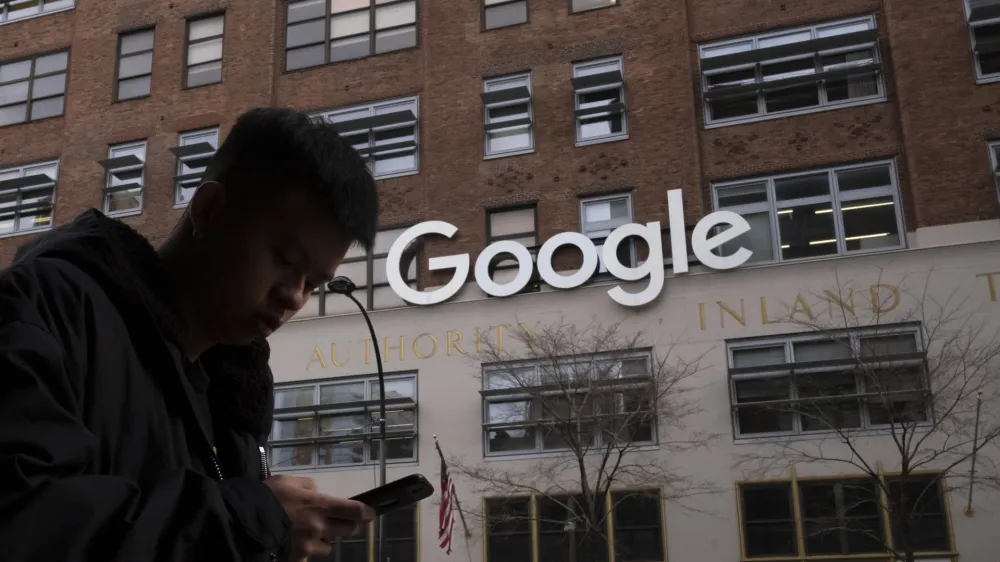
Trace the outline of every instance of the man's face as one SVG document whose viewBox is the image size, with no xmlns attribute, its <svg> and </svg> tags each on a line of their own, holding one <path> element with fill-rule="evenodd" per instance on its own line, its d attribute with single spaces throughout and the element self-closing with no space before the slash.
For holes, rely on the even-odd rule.
<svg viewBox="0 0 1000 562">
<path fill-rule="evenodd" d="M 208 289 L 199 298 L 206 314 L 203 320 L 212 338 L 227 343 L 245 343 L 258 336 L 267 337 L 304 306 L 313 290 L 329 281 L 349 248 L 350 241 L 332 219 L 327 206 L 303 189 L 291 187 L 279 191 L 280 195 L 258 204 L 209 206 L 211 222 L 201 243 Z M 207 184 L 201 187 L 217 190 L 203 195 L 225 199 L 228 195 L 221 186 Z"/>
</svg>

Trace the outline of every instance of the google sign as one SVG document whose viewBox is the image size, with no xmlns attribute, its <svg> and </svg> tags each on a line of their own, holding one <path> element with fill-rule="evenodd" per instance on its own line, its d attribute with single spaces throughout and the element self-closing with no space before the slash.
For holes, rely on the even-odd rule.
<svg viewBox="0 0 1000 562">
<path fill-rule="evenodd" d="M 476 260 L 474 274 L 479 289 L 494 297 L 504 297 L 516 294 L 529 283 L 536 267 L 542 280 L 556 289 L 571 289 L 581 285 L 591 278 L 598 265 L 598 249 L 590 238 L 578 232 L 563 232 L 548 239 L 538 251 L 537 259 L 533 260 L 529 249 L 518 242 L 509 240 L 495 242 L 486 247 Z M 648 278 L 648 286 L 640 292 L 630 294 L 617 285 L 608 291 L 610 297 L 622 306 L 637 307 L 653 301 L 662 291 L 665 277 L 660 222 L 649 222 L 644 225 L 632 223 L 620 226 L 607 237 L 602 250 L 603 265 L 610 274 L 621 281 L 633 282 Z M 427 221 L 405 230 L 392 245 L 386 258 L 386 273 L 390 286 L 399 297 L 414 305 L 432 305 L 448 300 L 460 290 L 469 275 L 470 255 L 460 254 L 429 258 L 429 270 L 434 271 L 448 269 L 455 270 L 452 279 L 444 286 L 424 293 L 411 288 L 401 276 L 400 265 L 404 250 L 418 237 L 434 234 L 451 238 L 458 230 L 456 226 L 442 221 Z M 718 211 L 703 217 L 696 225 L 691 236 L 691 250 L 701 263 L 715 270 L 729 270 L 743 265 L 752 255 L 751 251 L 742 247 L 729 256 L 716 255 L 713 250 L 751 230 L 749 223 L 739 215 L 730 211 Z M 644 239 L 649 251 L 648 259 L 641 265 L 630 267 L 620 263 L 617 254 L 617 247 L 630 235 Z M 561 246 L 574 246 L 583 254 L 580 270 L 566 274 L 555 271 L 552 265 L 552 256 Z M 516 277 L 506 283 L 497 283 L 490 277 L 489 266 L 494 257 L 501 254 L 513 256 L 518 264 Z M 685 232 L 681 189 L 667 192 L 669 228 L 671 232 Z M 672 270 L 676 274 L 688 273 L 688 249 L 683 236 L 672 236 L 671 241 Z M 714 235 L 710 234 L 719 226 L 730 227 Z"/>
</svg>

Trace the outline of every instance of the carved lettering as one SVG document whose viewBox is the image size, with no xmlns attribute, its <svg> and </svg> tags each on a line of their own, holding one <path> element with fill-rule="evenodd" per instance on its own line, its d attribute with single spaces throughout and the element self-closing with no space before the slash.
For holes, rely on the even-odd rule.
<svg viewBox="0 0 1000 562">
<path fill-rule="evenodd" d="M 422 359 L 433 357 L 438 349 L 438 342 L 436 337 L 429 333 L 422 333 L 413 340 L 412 349 L 415 357 Z M 432 347 L 430 353 L 426 354 L 422 354 L 419 349 L 420 342 L 425 338 L 430 339 Z"/>
<path fill-rule="evenodd" d="M 399 361 L 404 361 L 404 348 L 405 344 L 403 336 L 399 336 L 399 346 L 394 347 L 390 347 L 388 337 L 384 338 L 383 354 L 383 358 L 388 362 L 389 355 L 390 351 L 398 349 L 399 353 Z"/>
<path fill-rule="evenodd" d="M 896 309 L 900 304 L 901 300 L 899 287 L 893 285 L 877 284 L 870 287 L 872 307 L 872 312 L 877 314 L 890 312 Z M 880 293 L 880 289 L 888 289 L 892 297 L 892 303 L 889 307 L 884 306 L 886 302 L 879 298 Z"/>
<path fill-rule="evenodd" d="M 996 284 L 996 276 L 1000 276 L 1000 272 L 990 272 L 975 275 L 976 278 L 986 278 L 990 300 L 992 302 L 997 302 L 998 298 Z"/>
<path fill-rule="evenodd" d="M 306 370 L 309 370 L 314 363 L 319 363 L 320 368 L 326 369 L 326 365 L 320 349 L 317 344 L 313 349 L 309 360 L 307 364 Z"/>
<path fill-rule="evenodd" d="M 762 324 L 765 325 L 776 323 L 772 320 L 768 320 L 768 314 L 766 298 L 762 296 L 760 299 L 761 314 Z"/>
<path fill-rule="evenodd" d="M 801 294 L 798 294 L 795 300 L 790 314 L 790 318 L 793 318 L 796 314 L 803 313 L 806 315 L 809 321 L 815 320 L 811 307 Z"/>
<path fill-rule="evenodd" d="M 346 365 L 350 360 L 351 354 L 351 348 L 350 343 L 346 346 L 347 350 L 347 358 L 343 362 L 339 362 L 337 358 L 337 347 L 335 343 L 331 343 L 331 362 L 334 366 L 338 367 L 342 367 Z"/>
<path fill-rule="evenodd" d="M 457 330 L 450 330 L 446 332 L 447 351 L 447 355 L 451 357 L 453 348 L 463 355 L 465 354 L 464 350 L 461 348 L 460 343 L 462 339 L 462 332 Z"/>
<path fill-rule="evenodd" d="M 727 304 L 721 300 L 716 302 L 719 307 L 720 326 L 725 329 L 725 317 L 724 312 L 727 313 L 735 319 L 741 326 L 746 326 L 746 322 L 744 304 L 744 300 L 740 298 L 740 313 L 738 314 Z"/>
<path fill-rule="evenodd" d="M 365 348 L 365 364 L 367 365 L 370 363 L 372 347 L 371 346 L 372 343 L 370 339 L 363 339 L 358 342 L 363 343 Z"/>
<path fill-rule="evenodd" d="M 825 290 L 824 292 L 827 298 L 829 315 L 832 318 L 834 314 L 834 304 L 838 305 L 842 312 L 849 311 L 852 316 L 856 314 L 855 309 L 856 311 L 853 295 L 853 289 L 849 289 L 849 294 L 846 300 L 842 299 L 841 296 L 829 290 Z"/>
</svg>

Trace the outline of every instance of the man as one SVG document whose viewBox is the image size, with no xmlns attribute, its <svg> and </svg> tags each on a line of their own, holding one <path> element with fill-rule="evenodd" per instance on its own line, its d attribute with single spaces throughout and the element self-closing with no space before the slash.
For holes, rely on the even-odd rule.
<svg viewBox="0 0 1000 562">
<path fill-rule="evenodd" d="M 330 280 L 351 244 L 372 245 L 375 234 L 378 206 L 375 183 L 360 156 L 329 126 L 287 109 L 255 109 L 240 118 L 207 167 L 204 180 L 168 240 L 157 250 L 128 226 L 92 210 L 21 249 L 12 266 L 0 274 L 0 551 L 5 562 L 210 561 L 299 560 L 329 553 L 334 537 L 351 535 L 374 514 L 360 503 L 319 494 L 311 479 L 269 475 L 264 451 L 274 405 L 266 338 L 304 306 L 313 290 Z"/>
</svg>

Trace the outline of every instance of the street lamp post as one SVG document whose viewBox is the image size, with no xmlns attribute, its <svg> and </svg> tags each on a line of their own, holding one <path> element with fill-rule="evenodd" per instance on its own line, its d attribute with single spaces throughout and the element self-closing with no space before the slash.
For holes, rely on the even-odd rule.
<svg viewBox="0 0 1000 562">
<path fill-rule="evenodd" d="M 386 421 L 385 386 L 383 366 L 377 338 L 373 325 L 365 308 L 353 294 L 357 287 L 348 277 L 338 276 L 327 284 L 327 290 L 332 293 L 346 296 L 356 304 L 367 324 L 375 354 L 377 364 L 379 387 L 379 416 L 378 420 L 379 428 L 379 486 L 386 485 Z M 375 527 L 375 543 L 374 562 L 382 562 L 384 549 L 384 533 L 383 518 L 379 515 Z"/>
</svg>

